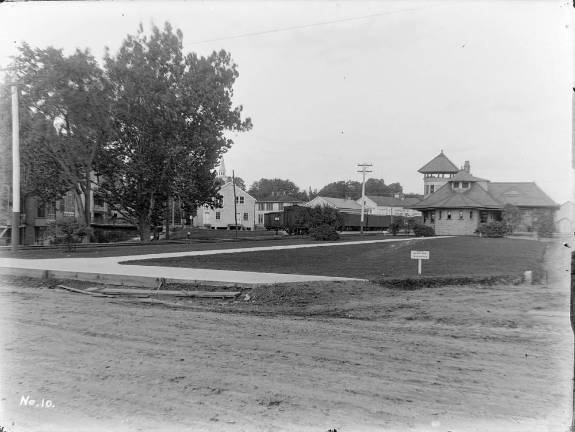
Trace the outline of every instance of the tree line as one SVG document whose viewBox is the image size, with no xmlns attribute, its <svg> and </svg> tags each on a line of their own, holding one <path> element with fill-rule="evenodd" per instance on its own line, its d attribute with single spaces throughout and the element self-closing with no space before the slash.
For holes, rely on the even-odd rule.
<svg viewBox="0 0 575 432">
<path fill-rule="evenodd" d="M 322 196 L 345 199 L 346 198 L 356 200 L 361 197 L 361 191 L 362 187 L 361 182 L 349 180 L 345 181 L 338 181 L 330 183 L 318 190 L 307 189 L 309 190 L 301 189 L 291 180 L 274 178 L 270 179 L 263 178 L 252 183 L 251 187 L 247 191 L 250 195 L 259 200 L 271 200 L 290 199 L 302 201 L 309 201 L 318 196 Z M 403 189 L 400 183 L 385 184 L 384 179 L 379 179 L 371 178 L 366 181 L 365 187 L 366 195 L 389 196 L 403 193 Z M 245 183 L 243 180 L 236 177 L 236 185 L 243 185 L 242 189 L 246 190 Z"/>
<path fill-rule="evenodd" d="M 107 50 L 101 63 L 87 50 L 76 50 L 71 56 L 54 47 L 34 48 L 26 44 L 20 46 L 13 65 L 20 92 L 20 110 L 21 160 L 23 171 L 23 197 L 34 196 L 43 201 L 59 200 L 69 190 L 74 195 L 82 224 L 89 225 L 91 211 L 89 198 L 94 184 L 98 183 L 98 193 L 111 208 L 137 224 L 142 242 L 150 240 L 151 227 L 166 219 L 170 199 L 176 198 L 188 212 L 202 205 L 216 206 L 218 199 L 218 184 L 213 170 L 221 157 L 233 144 L 228 132 L 248 131 L 252 126 L 250 118 L 243 116 L 242 106 L 233 104 L 233 86 L 239 74 L 230 54 L 223 50 L 204 56 L 183 52 L 183 34 L 167 23 L 161 29 L 153 25 L 150 35 L 145 33 L 142 24 L 134 35 L 127 35 L 116 54 Z M 9 86 L 6 82 L 0 90 L 0 138 L 8 144 L 10 137 L 10 107 Z"/>
</svg>

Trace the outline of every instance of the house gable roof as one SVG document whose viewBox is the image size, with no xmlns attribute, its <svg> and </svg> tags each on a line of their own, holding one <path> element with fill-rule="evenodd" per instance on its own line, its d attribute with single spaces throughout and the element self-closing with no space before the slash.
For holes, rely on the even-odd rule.
<svg viewBox="0 0 575 432">
<path fill-rule="evenodd" d="M 410 207 L 414 209 L 439 208 L 473 208 L 499 209 L 504 206 L 499 202 L 480 186 L 476 183 L 472 183 L 471 187 L 464 191 L 454 191 L 448 182 L 435 192 L 416 204 Z"/>
<path fill-rule="evenodd" d="M 332 197 L 318 196 L 308 203 L 308 205 L 314 201 L 322 201 L 322 200 L 326 202 L 330 205 L 338 209 L 350 209 L 357 210 L 361 209 L 361 205 L 356 202 L 356 201 L 348 199 L 334 198 Z"/>
<path fill-rule="evenodd" d="M 488 181 L 488 180 L 476 177 L 464 170 L 459 170 L 453 177 L 448 179 L 449 182 L 460 181 L 474 182 L 481 181 Z"/>
<path fill-rule="evenodd" d="M 417 171 L 423 174 L 444 173 L 451 173 L 456 174 L 460 169 L 454 164 L 444 155 L 442 150 L 441 153 Z"/>
<path fill-rule="evenodd" d="M 387 196 L 367 195 L 366 197 L 372 201 L 378 206 L 385 207 L 403 207 L 407 204 L 405 202 L 398 198 Z"/>
<path fill-rule="evenodd" d="M 533 182 L 490 182 L 488 188 L 489 193 L 504 205 L 509 204 L 522 207 L 558 207 L 558 204 L 553 201 L 548 195 Z"/>
<path fill-rule="evenodd" d="M 256 199 L 247 192 L 236 185 L 236 195 L 240 195 L 241 194 L 250 198 L 256 201 Z M 220 187 L 220 191 L 225 190 L 223 189 L 228 189 L 232 188 L 234 182 L 230 181 L 229 181 Z"/>
</svg>

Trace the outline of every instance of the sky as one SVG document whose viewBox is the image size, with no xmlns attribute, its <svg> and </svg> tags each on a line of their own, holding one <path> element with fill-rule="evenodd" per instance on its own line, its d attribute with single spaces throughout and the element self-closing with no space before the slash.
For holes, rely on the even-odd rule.
<svg viewBox="0 0 575 432">
<path fill-rule="evenodd" d="M 405 192 L 423 193 L 423 176 L 416 171 L 442 151 L 459 167 L 469 159 L 473 175 L 495 181 L 534 181 L 559 204 L 573 197 L 571 158 L 571 115 L 573 74 L 571 4 L 567 1 L 470 1 L 386 1 L 362 2 L 338 1 L 304 2 L 289 1 L 243 2 L 179 2 L 173 1 L 33 2 L 0 4 L 0 66 L 5 66 L 21 41 L 37 47 L 55 46 L 70 54 L 75 48 L 88 48 L 100 60 L 107 45 L 114 54 L 127 34 L 135 34 L 140 21 L 148 31 L 153 23 L 161 27 L 166 20 L 184 33 L 184 50 L 206 55 L 221 48 L 231 53 L 240 73 L 234 89 L 234 103 L 243 105 L 245 115 L 252 119 L 253 130 L 233 135 L 234 145 L 225 156 L 225 167 L 250 184 L 261 178 L 290 179 L 303 189 L 318 189 L 331 182 L 341 180 L 361 180 L 357 163 L 373 163 L 371 177 L 384 179 L 386 183 L 401 182 Z"/>
</svg>

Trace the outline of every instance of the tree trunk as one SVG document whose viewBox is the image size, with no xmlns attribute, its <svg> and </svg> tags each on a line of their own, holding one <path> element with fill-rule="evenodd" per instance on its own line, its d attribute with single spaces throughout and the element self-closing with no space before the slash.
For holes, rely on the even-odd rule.
<svg viewBox="0 0 575 432">
<path fill-rule="evenodd" d="M 165 212 L 164 221 L 165 219 L 165 239 L 168 240 L 170 239 L 170 200 L 168 197 Z"/>
<path fill-rule="evenodd" d="M 148 243 L 150 242 L 150 238 L 151 232 L 149 220 L 144 216 L 140 216 L 138 220 L 138 228 L 140 236 L 140 241 L 144 243 Z"/>
<path fill-rule="evenodd" d="M 73 194 L 74 192 L 74 196 L 78 210 L 78 221 L 79 225 L 83 226 L 86 224 L 84 208 L 84 205 L 81 198 L 80 193 L 77 189 L 74 189 Z"/>
<path fill-rule="evenodd" d="M 84 218 L 86 223 L 86 227 L 90 229 L 91 223 L 91 189 L 90 174 L 89 171 L 86 175 L 86 184 L 84 192 Z M 89 244 L 90 241 L 90 235 L 86 235 L 84 241 Z"/>
</svg>

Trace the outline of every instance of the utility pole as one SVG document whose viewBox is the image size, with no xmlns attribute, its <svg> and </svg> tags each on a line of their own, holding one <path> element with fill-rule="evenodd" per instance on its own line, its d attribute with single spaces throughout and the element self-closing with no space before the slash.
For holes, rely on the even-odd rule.
<svg viewBox="0 0 575 432">
<path fill-rule="evenodd" d="M 19 232 L 20 222 L 20 161 L 19 138 L 19 119 L 18 96 L 18 85 L 15 76 L 10 83 L 11 89 L 12 128 L 12 217 L 11 240 L 11 248 L 13 252 L 17 252 L 19 248 L 20 238 Z M 0 71 L 14 71 L 14 68 L 5 68 Z"/>
<path fill-rule="evenodd" d="M 363 236 L 364 230 L 364 224 L 365 202 L 365 179 L 366 173 L 370 173 L 373 171 L 366 169 L 374 165 L 365 163 L 361 164 L 356 164 L 360 170 L 356 171 L 362 173 L 362 194 L 361 211 L 361 215 L 360 232 Z"/>
<path fill-rule="evenodd" d="M 232 170 L 232 181 L 233 187 L 234 205 L 234 209 L 235 233 L 235 237 L 237 240 L 237 233 L 238 229 L 237 222 L 237 203 L 236 190 L 235 179 L 234 170 Z"/>
</svg>

